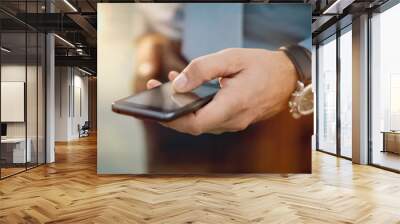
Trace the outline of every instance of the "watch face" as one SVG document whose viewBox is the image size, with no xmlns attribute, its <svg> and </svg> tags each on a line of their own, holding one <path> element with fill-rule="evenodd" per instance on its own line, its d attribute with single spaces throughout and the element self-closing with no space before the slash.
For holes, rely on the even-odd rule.
<svg viewBox="0 0 400 224">
<path fill-rule="evenodd" d="M 314 104 L 314 96 L 311 87 L 311 85 L 310 85 L 305 88 L 303 93 L 299 100 L 299 102 L 298 109 L 301 114 L 305 115 L 309 114 L 313 112 Z"/>
</svg>

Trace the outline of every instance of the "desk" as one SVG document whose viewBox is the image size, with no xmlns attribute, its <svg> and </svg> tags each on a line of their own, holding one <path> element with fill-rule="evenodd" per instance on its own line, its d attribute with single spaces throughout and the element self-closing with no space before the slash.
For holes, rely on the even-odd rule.
<svg viewBox="0 0 400 224">
<path fill-rule="evenodd" d="M 383 148 L 382 152 L 390 152 L 400 154 L 400 131 L 385 131 L 381 132 L 383 135 Z"/>
<path fill-rule="evenodd" d="M 26 149 L 26 153 L 25 150 L 25 138 L 4 138 L 6 139 L 1 139 L 2 150 L 1 154 L 3 158 L 1 159 L 5 159 L 7 164 L 8 163 L 20 163 L 31 162 L 31 145 L 32 143 L 30 138 L 27 138 L 26 141 L 28 143 Z"/>
</svg>

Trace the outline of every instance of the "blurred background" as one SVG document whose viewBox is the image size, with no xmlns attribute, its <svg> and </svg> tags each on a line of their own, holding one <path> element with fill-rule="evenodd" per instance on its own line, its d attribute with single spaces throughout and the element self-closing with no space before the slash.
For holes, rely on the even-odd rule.
<svg viewBox="0 0 400 224">
<path fill-rule="evenodd" d="M 230 47 L 264 48 L 273 50 L 285 45 L 298 44 L 311 49 L 311 6 L 306 4 L 291 5 L 287 4 L 187 4 L 151 4 L 98 4 L 98 11 L 98 144 L 98 173 L 226 173 L 271 172 L 302 173 L 311 171 L 311 138 L 313 130 L 312 115 L 295 121 L 287 110 L 268 120 L 252 126 L 242 132 L 217 135 L 203 135 L 195 137 L 165 128 L 156 123 L 143 121 L 111 112 L 111 103 L 116 100 L 144 90 L 146 82 L 152 78 L 166 81 L 168 71 L 173 70 L 179 71 L 191 60 L 199 56 Z"/>
</svg>

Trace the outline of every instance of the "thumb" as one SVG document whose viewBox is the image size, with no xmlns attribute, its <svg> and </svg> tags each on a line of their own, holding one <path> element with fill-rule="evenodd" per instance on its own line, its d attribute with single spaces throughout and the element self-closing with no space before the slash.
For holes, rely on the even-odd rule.
<svg viewBox="0 0 400 224">
<path fill-rule="evenodd" d="M 173 84 L 175 91 L 180 92 L 187 92 L 192 90 L 199 86 L 203 83 L 214 79 L 220 77 L 233 75 L 241 70 L 239 56 L 240 58 L 241 49 L 227 49 L 211 54 L 207 55 L 197 58 L 190 62 L 188 66 L 174 79 Z"/>
</svg>

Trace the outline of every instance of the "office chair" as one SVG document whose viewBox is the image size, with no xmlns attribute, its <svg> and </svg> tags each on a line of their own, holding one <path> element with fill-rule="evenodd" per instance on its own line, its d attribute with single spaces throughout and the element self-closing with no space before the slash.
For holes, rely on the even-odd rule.
<svg viewBox="0 0 400 224">
<path fill-rule="evenodd" d="M 79 138 L 83 137 L 87 137 L 89 134 L 90 124 L 89 126 L 89 121 L 85 121 L 85 122 L 80 128 L 80 125 L 78 125 L 79 137 Z"/>
</svg>

